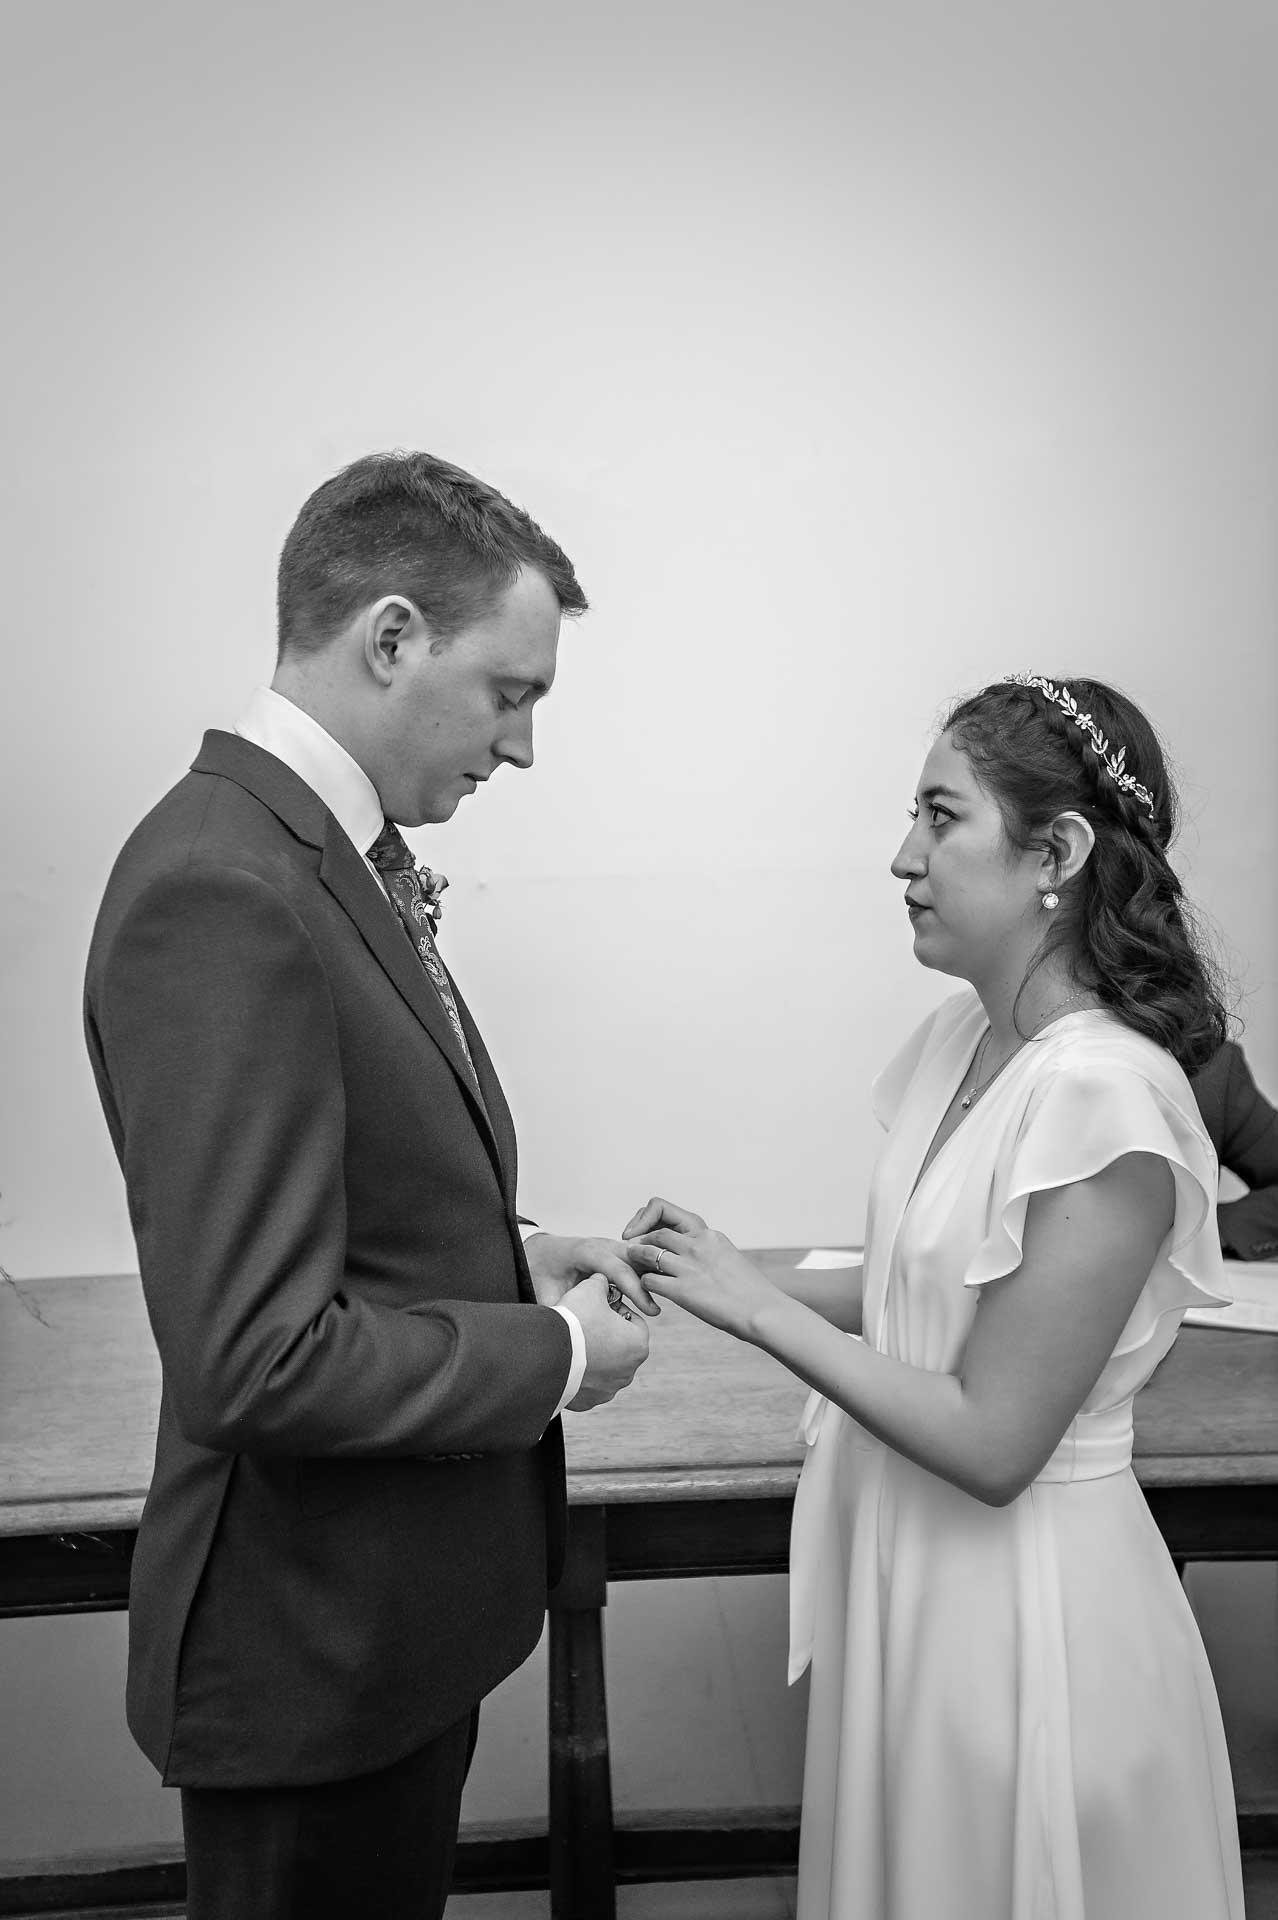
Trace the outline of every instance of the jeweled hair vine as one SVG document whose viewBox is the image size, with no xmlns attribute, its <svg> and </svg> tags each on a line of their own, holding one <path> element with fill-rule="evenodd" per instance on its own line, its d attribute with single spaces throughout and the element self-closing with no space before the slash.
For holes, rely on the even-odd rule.
<svg viewBox="0 0 1278 1920">
<path fill-rule="evenodd" d="M 1070 974 L 1131 1027 L 1170 1051 L 1188 1073 L 1207 1062 L 1227 1033 L 1224 985 L 1167 852 L 1175 833 L 1178 807 L 1174 777 L 1154 727 L 1139 707 L 1120 691 L 1088 676 L 1060 678 L 1017 673 L 959 699 L 942 724 L 969 761 L 980 785 L 999 807 L 1009 848 L 1050 850 L 1052 822 L 1062 813 L 1080 811 L 1094 830 L 1094 844 L 1080 871 L 1060 890 L 1060 911 L 1044 915 L 1043 937 L 1025 980 L 1053 953 L 1067 957 Z"/>
<path fill-rule="evenodd" d="M 1092 752 L 1097 756 L 1108 775 L 1123 792 L 1128 793 L 1146 809 L 1151 821 L 1157 820 L 1154 795 L 1125 769 L 1127 747 L 1123 745 L 1114 750 L 1090 713 L 1082 711 L 1069 688 L 1037 675 L 1011 674 L 1006 677 L 1006 683 L 1036 689 L 1061 710 L 1089 739 Z"/>
</svg>

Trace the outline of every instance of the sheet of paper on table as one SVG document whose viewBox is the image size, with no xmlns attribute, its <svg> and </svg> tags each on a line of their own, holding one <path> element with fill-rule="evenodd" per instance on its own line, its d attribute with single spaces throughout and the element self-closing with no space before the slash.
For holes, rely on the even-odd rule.
<svg viewBox="0 0 1278 1920">
<path fill-rule="evenodd" d="M 1224 1263 L 1225 1282 L 1234 1303 L 1221 1309 L 1191 1308 L 1184 1315 L 1185 1322 L 1201 1326 L 1278 1333 L 1278 1262 L 1245 1262 L 1229 1260 Z"/>
</svg>

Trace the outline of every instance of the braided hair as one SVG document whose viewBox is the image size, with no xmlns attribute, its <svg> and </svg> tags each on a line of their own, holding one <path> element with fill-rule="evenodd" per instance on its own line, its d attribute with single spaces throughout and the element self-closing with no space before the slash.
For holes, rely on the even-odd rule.
<svg viewBox="0 0 1278 1920">
<path fill-rule="evenodd" d="M 1038 687 L 998 682 L 957 703 L 943 725 L 999 808 L 1008 842 L 1020 849 L 1051 848 L 1050 822 L 1063 811 L 1082 814 L 1095 834 L 1095 846 L 1080 872 L 1060 888 L 1060 909 L 1050 916 L 1031 974 L 1052 951 L 1067 950 L 1075 977 L 1128 1025 L 1168 1050 L 1190 1075 L 1207 1062 L 1226 1038 L 1227 1017 L 1219 978 L 1166 853 L 1177 828 L 1177 801 L 1162 747 L 1150 722 L 1126 696 L 1097 680 L 1075 679 L 1063 682 L 1079 711 L 1089 715 L 1114 752 L 1125 747 L 1125 770 L 1152 798 L 1152 808 L 1112 774 L 1087 731 Z"/>
</svg>

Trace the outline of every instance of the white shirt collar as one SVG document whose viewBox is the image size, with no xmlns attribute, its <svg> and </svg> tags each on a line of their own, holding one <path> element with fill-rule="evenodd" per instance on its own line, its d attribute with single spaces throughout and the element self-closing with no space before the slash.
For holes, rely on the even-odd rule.
<svg viewBox="0 0 1278 1920">
<path fill-rule="evenodd" d="M 328 731 L 286 697 L 263 685 L 255 689 L 233 731 L 276 757 L 298 775 L 326 805 L 361 855 L 365 855 L 385 823 L 380 797 L 363 769 Z"/>
</svg>

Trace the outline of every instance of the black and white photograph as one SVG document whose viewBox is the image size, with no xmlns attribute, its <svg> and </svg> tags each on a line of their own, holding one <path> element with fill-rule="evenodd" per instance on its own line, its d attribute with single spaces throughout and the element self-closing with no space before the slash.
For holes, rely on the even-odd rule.
<svg viewBox="0 0 1278 1920">
<path fill-rule="evenodd" d="M 53 1920 L 1278 1920 L 1278 860 L 1278 0 L 543 0 L 14 1 L 0 10 L 6 601 L 0 743 L 0 1917 Z"/>
</svg>

